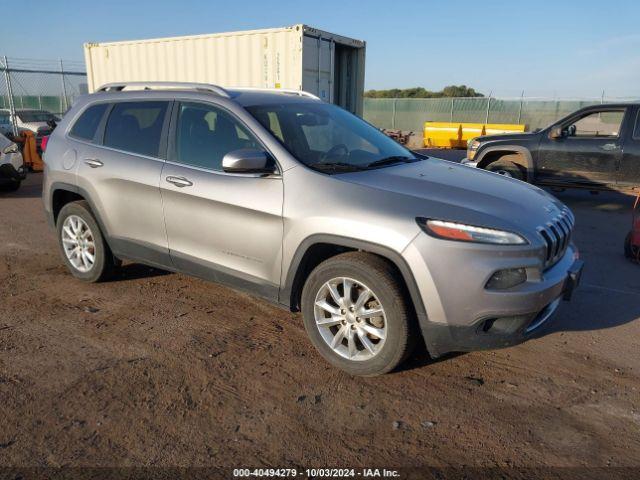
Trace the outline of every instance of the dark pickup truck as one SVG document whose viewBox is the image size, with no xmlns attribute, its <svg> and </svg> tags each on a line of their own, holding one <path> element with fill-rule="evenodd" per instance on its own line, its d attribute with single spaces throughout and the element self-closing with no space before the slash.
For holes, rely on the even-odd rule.
<svg viewBox="0 0 640 480">
<path fill-rule="evenodd" d="M 578 110 L 548 127 L 532 133 L 505 134 L 477 137 L 468 143 L 467 157 L 462 163 L 516 178 L 535 184 L 561 188 L 585 188 L 591 190 L 613 190 L 640 193 L 640 103 L 617 103 L 591 106 Z"/>
</svg>

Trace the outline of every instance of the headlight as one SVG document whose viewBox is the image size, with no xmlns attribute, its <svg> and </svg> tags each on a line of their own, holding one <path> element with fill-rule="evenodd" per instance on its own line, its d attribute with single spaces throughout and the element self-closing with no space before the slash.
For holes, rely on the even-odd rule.
<svg viewBox="0 0 640 480">
<path fill-rule="evenodd" d="M 420 227 L 428 234 L 437 238 L 459 241 L 490 244 L 511 245 L 522 245 L 528 243 L 526 239 L 516 233 L 483 227 L 469 225 L 440 220 L 418 218 L 417 221 Z"/>
<path fill-rule="evenodd" d="M 481 144 L 481 142 L 477 140 L 473 139 L 472 139 L 468 141 L 467 148 L 467 158 L 472 161 L 474 157 L 476 152 Z"/>
<path fill-rule="evenodd" d="M 3 153 L 6 154 L 18 153 L 19 152 L 19 148 L 17 144 L 13 143 L 12 143 L 3 150 Z"/>
</svg>

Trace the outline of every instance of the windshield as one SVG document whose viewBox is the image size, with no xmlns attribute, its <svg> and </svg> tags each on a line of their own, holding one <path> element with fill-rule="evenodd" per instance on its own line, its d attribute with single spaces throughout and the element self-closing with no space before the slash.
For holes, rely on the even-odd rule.
<svg viewBox="0 0 640 480">
<path fill-rule="evenodd" d="M 313 168 L 324 169 L 359 170 L 418 160 L 414 154 L 363 120 L 334 105 L 323 103 L 300 102 L 283 104 L 250 106 L 246 109 L 282 143 L 287 150 L 300 161 Z"/>
<path fill-rule="evenodd" d="M 46 122 L 50 120 L 59 121 L 59 120 L 56 116 L 49 112 L 43 111 L 31 111 L 27 112 L 16 112 L 21 121 L 25 123 L 40 122 Z"/>
</svg>

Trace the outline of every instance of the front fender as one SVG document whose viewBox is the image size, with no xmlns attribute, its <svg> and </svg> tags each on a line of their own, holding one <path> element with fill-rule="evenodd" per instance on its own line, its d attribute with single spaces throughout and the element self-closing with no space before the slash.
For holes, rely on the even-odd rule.
<svg viewBox="0 0 640 480">
<path fill-rule="evenodd" d="M 535 176 L 535 166 L 532 154 L 529 148 L 520 145 L 506 144 L 501 144 L 497 145 L 489 145 L 479 150 L 474 158 L 474 162 L 476 162 L 478 168 L 484 169 L 488 163 L 483 162 L 489 154 L 499 152 L 504 152 L 505 154 L 516 153 L 522 156 L 524 160 L 527 173 L 527 181 L 532 181 Z"/>
</svg>

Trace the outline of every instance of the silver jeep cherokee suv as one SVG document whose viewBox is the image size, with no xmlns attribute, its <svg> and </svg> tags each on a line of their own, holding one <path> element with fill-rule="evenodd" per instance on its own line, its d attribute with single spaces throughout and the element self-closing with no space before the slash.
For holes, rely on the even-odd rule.
<svg viewBox="0 0 640 480">
<path fill-rule="evenodd" d="M 543 190 L 513 179 L 410 152 L 356 116 L 305 93 L 279 90 L 227 89 L 205 84 L 130 83 L 108 85 L 76 102 L 52 134 L 45 156 L 44 206 L 51 225 L 56 229 L 63 258 L 74 277 L 91 282 L 103 280 L 125 259 L 224 283 L 260 296 L 296 311 L 301 309 L 304 325 L 314 346 L 332 364 L 354 375 L 373 375 L 388 372 L 405 359 L 421 334 L 430 355 L 512 345 L 531 337 L 577 285 L 582 264 L 571 241 L 574 217 L 569 209 Z"/>
</svg>

